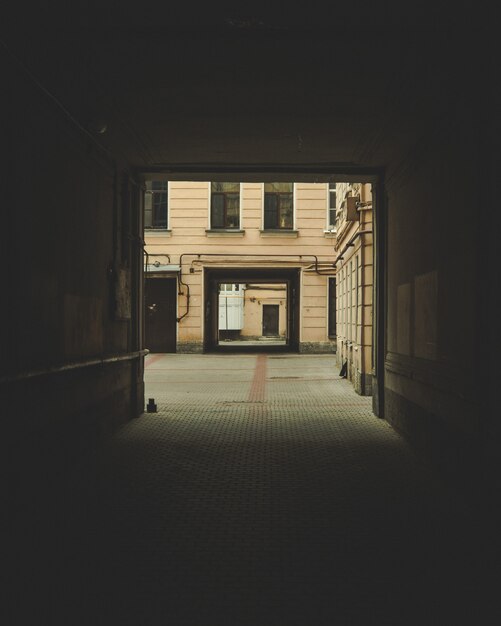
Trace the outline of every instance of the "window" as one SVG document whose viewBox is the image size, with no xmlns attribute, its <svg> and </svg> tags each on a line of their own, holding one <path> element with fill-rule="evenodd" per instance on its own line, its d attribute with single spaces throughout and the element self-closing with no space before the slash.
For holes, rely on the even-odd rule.
<svg viewBox="0 0 501 626">
<path fill-rule="evenodd" d="M 219 286 L 219 291 L 222 292 L 232 292 L 230 293 L 239 292 L 240 290 L 240 284 L 229 284 L 221 283 Z"/>
<path fill-rule="evenodd" d="M 335 229 L 336 223 L 336 183 L 329 183 L 328 194 L 329 199 L 328 210 L 328 218 L 327 229 L 331 230 Z"/>
<path fill-rule="evenodd" d="M 211 229 L 240 229 L 240 183 L 231 183 L 211 182 Z"/>
<path fill-rule="evenodd" d="M 144 229 L 162 229 L 166 230 L 168 227 L 168 181 L 147 181 L 146 184 L 145 203 L 144 222 Z"/>
<path fill-rule="evenodd" d="M 293 183 L 264 183 L 264 229 L 293 229 Z"/>
<path fill-rule="evenodd" d="M 332 338 L 336 336 L 336 278 L 329 278 L 328 306 L 328 336 Z"/>
</svg>

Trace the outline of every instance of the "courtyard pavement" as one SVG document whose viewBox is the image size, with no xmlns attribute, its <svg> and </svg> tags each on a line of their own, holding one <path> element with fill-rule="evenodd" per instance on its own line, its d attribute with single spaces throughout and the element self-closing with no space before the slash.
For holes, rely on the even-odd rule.
<svg viewBox="0 0 501 626">
<path fill-rule="evenodd" d="M 70 559 L 76 577 L 65 586 L 75 589 L 67 624 L 154 626 L 300 626 L 496 624 L 497 592 L 492 595 L 485 582 L 489 559 L 476 511 L 418 460 L 402 438 L 384 421 L 371 414 L 371 399 L 356 395 L 348 381 L 340 378 L 333 355 L 148 355 L 146 362 L 146 399 L 155 398 L 157 413 L 147 413 L 119 428 L 106 450 L 98 478 L 99 505 L 86 533 L 80 534 Z M 77 515 L 84 520 L 84 508 Z"/>
</svg>

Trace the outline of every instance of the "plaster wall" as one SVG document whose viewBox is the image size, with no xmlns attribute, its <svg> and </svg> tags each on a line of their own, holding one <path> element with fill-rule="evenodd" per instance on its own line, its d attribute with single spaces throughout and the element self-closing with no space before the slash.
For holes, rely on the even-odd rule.
<svg viewBox="0 0 501 626">
<path fill-rule="evenodd" d="M 387 340 L 385 370 L 385 417 L 442 467 L 462 476 L 465 481 L 473 480 L 483 462 L 480 458 L 483 426 L 479 412 L 484 365 L 477 360 L 483 331 L 478 322 L 486 294 L 485 275 L 479 262 L 481 257 L 478 225 L 483 214 L 481 160 L 478 131 L 474 124 L 457 114 L 432 130 L 415 149 L 389 170 L 387 181 L 388 236 L 387 269 Z M 482 418 L 489 421 L 486 413 Z"/>
<path fill-rule="evenodd" d="M 130 352 L 140 350 L 139 337 L 132 326 L 138 324 L 137 309 L 130 299 L 130 319 L 117 319 L 115 289 L 119 273 L 134 282 L 141 267 L 139 253 L 128 244 L 130 231 L 139 232 L 139 215 L 132 216 L 129 194 L 131 190 L 126 164 L 115 162 L 105 154 L 30 80 L 11 63 L 1 64 L 5 82 L 9 83 L 6 115 L 2 117 L 2 158 L 6 184 L 2 199 L 5 227 L 0 268 L 2 273 L 4 322 L 0 328 L 1 359 L 0 398 L 3 415 L 17 418 L 5 420 L 2 440 L 5 447 L 3 455 L 13 473 L 11 484 L 14 492 L 25 490 L 23 497 L 27 504 L 33 491 L 42 494 L 63 463 L 66 472 L 79 457 L 78 451 L 96 449 L 98 440 L 118 424 L 143 411 L 142 358 L 127 360 Z M 127 359 L 100 365 L 95 363 L 112 356 Z M 34 467 L 44 467 L 44 473 L 33 472 Z"/>
<path fill-rule="evenodd" d="M 241 217 L 239 231 L 216 232 L 210 230 L 210 183 L 194 181 L 170 181 L 169 186 L 169 231 L 145 231 L 146 248 L 149 254 L 169 254 L 170 263 L 177 264 L 181 261 L 182 280 L 190 287 L 190 313 L 178 324 L 178 350 L 193 349 L 194 344 L 203 346 L 203 267 L 303 267 L 300 335 L 301 341 L 317 344 L 322 351 L 329 347 L 336 348 L 327 335 L 327 299 L 328 277 L 313 273 L 314 254 L 320 263 L 333 263 L 334 254 L 332 234 L 324 232 L 327 225 L 327 183 L 295 183 L 295 210 L 294 229 L 289 232 L 267 232 L 263 230 L 263 212 L 264 192 L 263 183 L 242 183 L 240 199 Z M 186 310 L 186 289 L 178 297 L 178 311 L 181 316 Z M 196 254 L 217 253 L 217 258 L 202 257 L 199 261 Z M 245 255 L 249 258 L 225 257 L 225 253 Z M 279 258 L 281 254 L 296 255 L 296 258 Z M 257 254 L 263 257 L 251 257 Z"/>
<path fill-rule="evenodd" d="M 242 337 L 262 337 L 263 305 L 273 304 L 279 306 L 279 336 L 284 338 L 286 334 L 287 302 L 287 296 L 286 289 L 271 289 L 272 285 L 262 285 L 260 287 L 266 289 L 255 289 L 249 288 L 245 290 L 244 307 L 244 326 L 241 332 Z"/>
<path fill-rule="evenodd" d="M 372 395 L 373 353 L 373 253 L 373 238 L 372 197 L 369 184 L 343 184 L 339 185 L 337 201 L 339 205 L 344 201 L 347 194 L 358 196 L 361 203 L 367 205 L 359 207 L 356 221 L 346 221 L 342 211 L 338 210 L 339 221 L 336 245 L 336 256 L 340 257 L 337 263 L 336 299 L 337 313 L 337 360 L 340 368 L 347 362 L 347 378 L 352 382 L 357 393 L 364 395 Z M 353 246 L 345 247 L 358 233 L 366 231 L 353 240 Z"/>
</svg>

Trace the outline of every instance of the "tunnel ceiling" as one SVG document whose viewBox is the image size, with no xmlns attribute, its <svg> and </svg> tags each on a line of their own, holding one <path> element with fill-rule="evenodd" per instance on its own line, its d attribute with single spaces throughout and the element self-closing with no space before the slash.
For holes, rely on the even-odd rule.
<svg viewBox="0 0 501 626">
<path fill-rule="evenodd" d="M 432 120 L 451 113 L 451 103 L 460 102 L 465 71 L 469 71 L 467 59 L 468 46 L 450 37 L 444 47 L 442 34 L 429 33 L 423 47 L 423 32 L 376 28 L 364 20 L 348 22 L 345 28 L 332 29 L 313 16 L 301 22 L 296 16 L 268 18 L 199 17 L 190 21 L 184 15 L 159 24 L 150 17 L 134 27 L 92 28 L 53 27 L 50 33 L 37 29 L 21 39 L 13 31 L 2 34 L 10 50 L 83 126 L 100 119 L 108 125 L 107 133 L 95 137 L 115 154 L 122 153 L 135 168 L 152 171 L 190 163 L 213 167 L 229 165 L 296 165 L 383 166 L 416 142 Z"/>
</svg>

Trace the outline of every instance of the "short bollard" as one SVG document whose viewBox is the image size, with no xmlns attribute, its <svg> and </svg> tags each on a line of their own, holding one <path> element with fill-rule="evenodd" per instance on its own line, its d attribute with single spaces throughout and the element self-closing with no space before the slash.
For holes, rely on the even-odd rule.
<svg viewBox="0 0 501 626">
<path fill-rule="evenodd" d="M 147 411 L 148 413 L 152 413 L 157 412 L 157 406 L 155 402 L 154 398 L 149 398 L 149 400 L 147 406 Z"/>
</svg>

